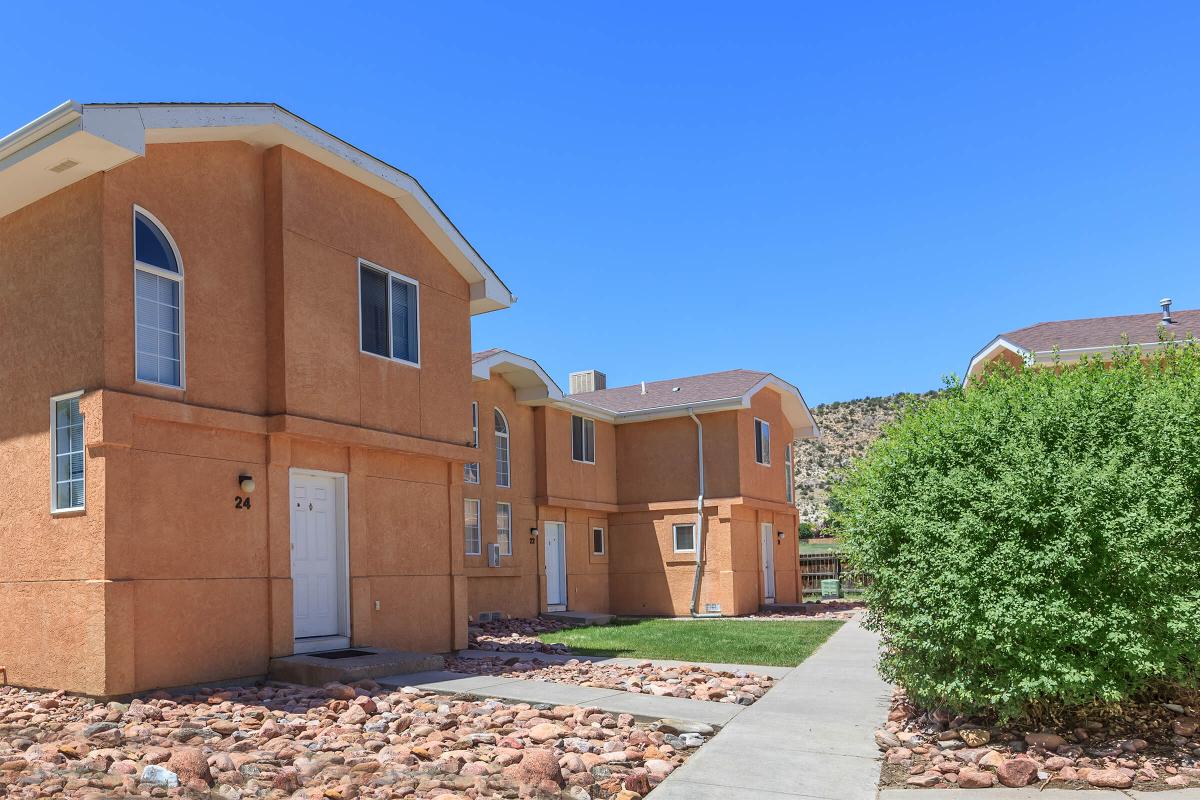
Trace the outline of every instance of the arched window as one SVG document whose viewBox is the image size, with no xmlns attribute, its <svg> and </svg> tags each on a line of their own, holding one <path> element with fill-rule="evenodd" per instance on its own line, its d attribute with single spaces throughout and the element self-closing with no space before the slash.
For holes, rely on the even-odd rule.
<svg viewBox="0 0 1200 800">
<path fill-rule="evenodd" d="M 178 250 L 164 227 L 147 211 L 134 207 L 135 378 L 139 381 L 183 388 L 183 269 Z"/>
<path fill-rule="evenodd" d="M 494 411 L 494 419 L 496 443 L 496 486 L 501 487 L 510 487 L 509 436 L 509 429 L 507 420 L 497 407 Z"/>
</svg>

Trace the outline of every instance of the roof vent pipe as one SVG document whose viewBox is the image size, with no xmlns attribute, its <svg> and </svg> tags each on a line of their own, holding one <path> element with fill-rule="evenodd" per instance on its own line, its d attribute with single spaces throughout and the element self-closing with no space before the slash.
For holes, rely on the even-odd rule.
<svg viewBox="0 0 1200 800">
<path fill-rule="evenodd" d="M 647 394 L 646 384 L 644 380 L 642 381 L 641 382 L 641 395 L 644 395 L 643 396 Z"/>
<path fill-rule="evenodd" d="M 1170 307 L 1172 302 L 1171 298 L 1164 298 L 1160 300 L 1160 305 L 1162 309 L 1162 322 L 1166 324 L 1173 323 L 1170 313 Z"/>
</svg>

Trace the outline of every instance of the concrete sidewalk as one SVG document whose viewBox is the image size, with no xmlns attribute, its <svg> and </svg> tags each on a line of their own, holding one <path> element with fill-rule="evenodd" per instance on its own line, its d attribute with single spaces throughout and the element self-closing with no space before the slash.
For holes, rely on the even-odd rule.
<svg viewBox="0 0 1200 800">
<path fill-rule="evenodd" d="M 398 675 L 376 679 L 380 685 L 390 688 L 412 687 L 444 694 L 461 694 L 483 699 L 494 699 L 535 704 L 589 706 L 613 713 L 629 713 L 642 722 L 668 718 L 697 722 L 713 726 L 723 726 L 749 707 L 736 704 L 639 694 L 618 690 L 585 687 L 539 680 L 510 678 L 442 671 Z"/>
<path fill-rule="evenodd" d="M 548 664 L 564 664 L 572 660 L 620 666 L 636 666 L 648 661 L 657 667 L 676 667 L 692 665 L 720 672 L 743 672 L 779 678 L 783 677 L 792 671 L 794 667 L 736 664 L 713 662 L 685 661 L 665 659 L 647 659 L 569 654 L 555 654 L 540 652 L 511 652 L 480 650 L 460 650 L 455 654 L 457 658 L 475 659 L 499 658 L 503 660 L 515 658 L 525 662 L 536 659 Z"/>
<path fill-rule="evenodd" d="M 847 623 L 802 664 L 790 672 L 760 700 L 729 721 L 728 725 L 653 791 L 653 800 L 722 800 L 733 797 L 743 800 L 779 800 L 790 797 L 820 798 L 824 800 L 871 800 L 876 797 L 880 767 L 879 754 L 872 732 L 886 719 L 891 688 L 877 675 L 878 639 L 854 621 Z"/>
</svg>

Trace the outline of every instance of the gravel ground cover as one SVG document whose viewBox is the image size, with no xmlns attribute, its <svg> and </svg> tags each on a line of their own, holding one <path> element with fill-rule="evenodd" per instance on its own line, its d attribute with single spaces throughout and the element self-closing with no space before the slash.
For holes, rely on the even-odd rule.
<svg viewBox="0 0 1200 800">
<path fill-rule="evenodd" d="M 570 650 L 566 644 L 542 642 L 537 636 L 544 633 L 555 633 L 575 626 L 560 621 L 537 618 L 533 619 L 515 618 L 481 623 L 471 628 L 468 635 L 468 649 L 504 652 L 541 652 L 555 654 L 569 654 Z"/>
<path fill-rule="evenodd" d="M 1065 714 L 1045 725 L 998 725 L 986 719 L 956 717 L 939 711 L 925 712 L 910 704 L 902 691 L 895 692 L 887 726 L 875 732 L 876 742 L 885 755 L 881 784 L 885 786 L 904 786 L 912 788 L 977 788 L 1038 785 L 1072 789 L 1103 788 L 1153 790 L 1200 786 L 1200 698 L 1193 695 L 1150 698 L 1141 702 L 1082 709 Z"/>
<path fill-rule="evenodd" d="M 763 620 L 849 620 L 866 608 L 865 603 L 860 601 L 837 600 L 807 603 L 802 604 L 794 608 L 781 609 L 744 616 L 738 619 Z"/>
<path fill-rule="evenodd" d="M 183 695 L 157 693 L 125 703 L 103 703 L 62 693 L 0 688 L 0 796 L 19 798 L 201 797 L 228 800 L 247 798 L 345 799 L 364 798 L 511 798 L 526 796 L 616 800 L 637 800 L 676 768 L 714 732 L 710 727 L 666 720 L 650 725 L 636 724 L 632 717 L 576 706 L 545 707 L 463 699 L 413 690 L 387 693 L 371 681 L 351 685 L 333 684 L 318 688 L 274 684 L 224 689 L 206 689 Z"/>
<path fill-rule="evenodd" d="M 650 661 L 644 661 L 636 666 L 621 666 L 573 659 L 563 664 L 549 664 L 538 659 L 522 660 L 515 657 L 506 659 L 500 656 L 491 658 L 451 659 L 446 666 L 451 671 L 515 678 L 543 680 L 580 686 L 627 691 L 635 693 L 747 705 L 752 704 L 774 685 L 774 678 L 742 671 L 720 672 L 694 665 L 671 667 L 657 667 Z"/>
</svg>

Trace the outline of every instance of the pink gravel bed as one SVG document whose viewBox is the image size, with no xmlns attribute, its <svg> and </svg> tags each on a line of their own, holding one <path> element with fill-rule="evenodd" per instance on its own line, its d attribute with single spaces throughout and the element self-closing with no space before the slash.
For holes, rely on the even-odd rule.
<svg viewBox="0 0 1200 800">
<path fill-rule="evenodd" d="M 573 659 L 563 664 L 550 664 L 539 659 L 523 660 L 512 658 L 492 657 L 488 658 L 459 658 L 448 661 L 447 669 L 458 672 L 524 679 L 535 679 L 580 686 L 617 690 L 653 695 L 749 705 L 761 697 L 774 685 L 773 677 L 744 672 L 720 672 L 694 665 L 671 667 L 658 667 L 648 660 L 634 666 L 624 666 Z"/>
<path fill-rule="evenodd" d="M 1200 786 L 1200 700 L 1194 695 L 1149 698 L 1141 702 L 1116 705 L 1100 705 L 1059 713 L 1053 724 L 1017 723 L 1000 725 L 986 718 L 956 717 L 944 711 L 923 711 L 910 704 L 902 691 L 895 692 L 887 725 L 875 733 L 876 742 L 885 757 L 881 784 L 914 788 L 986 788 L 994 786 L 1019 787 L 1033 785 L 1078 789 L 1096 788 L 1154 790 Z"/>
<path fill-rule="evenodd" d="M 794 608 L 780 609 L 748 615 L 738 618 L 757 620 L 849 620 L 866 608 L 865 603 L 858 601 L 825 601 L 801 604 Z"/>
<path fill-rule="evenodd" d="M 63 694 L 0 687 L 0 796 L 15 798 L 203 797 L 218 800 L 291 797 L 300 800 L 371 798 L 514 798 L 524 796 L 637 800 L 679 766 L 712 730 L 691 730 L 683 723 L 636 724 L 630 715 L 613 715 L 594 708 L 572 706 L 548 707 L 466 700 L 414 690 L 387 692 L 368 680 L 351 686 L 331 683 L 322 689 L 278 684 L 202 691 L 174 696 L 161 692 L 126 703 L 105 703 Z"/>
<path fill-rule="evenodd" d="M 542 619 L 514 618 L 487 622 L 473 627 L 468 636 L 468 649 L 504 652 L 538 652 L 556 654 L 569 654 L 570 650 L 567 645 L 561 643 L 547 644 L 538 639 L 538 634 L 556 632 L 577 626 L 554 620 Z"/>
</svg>

